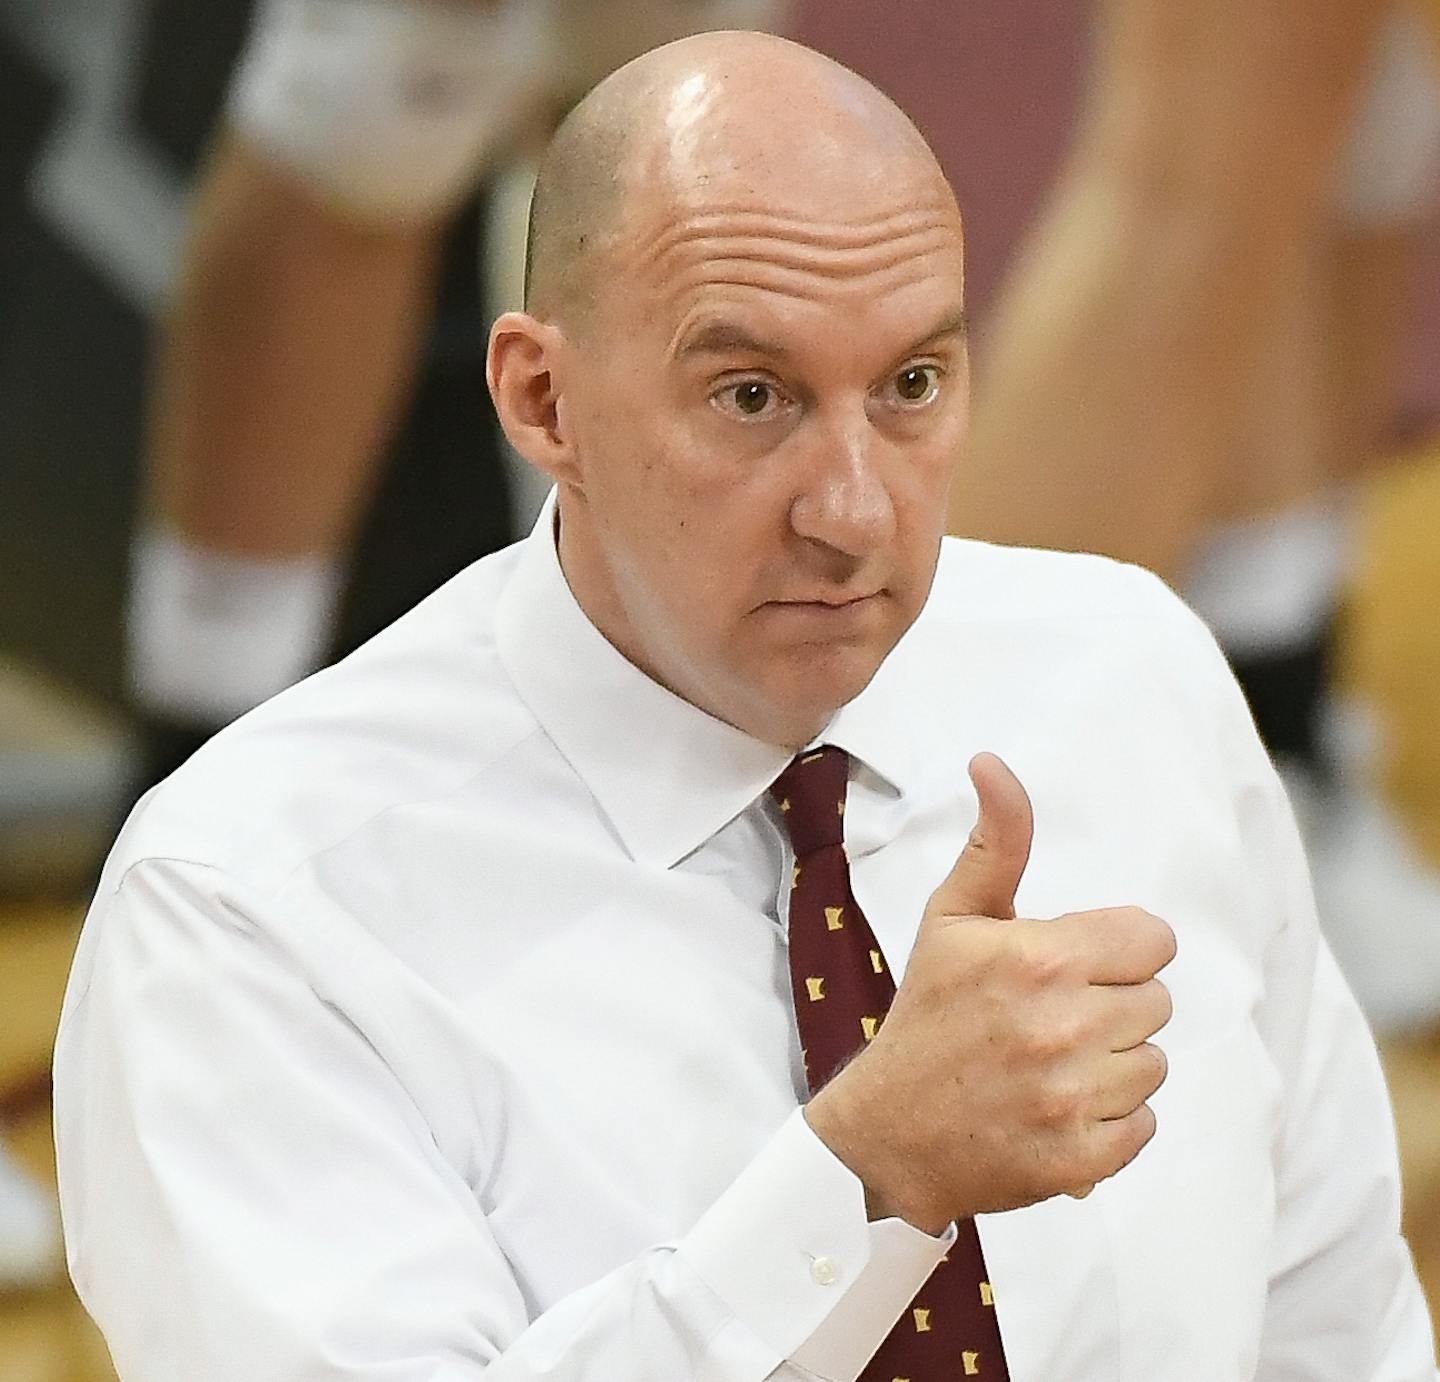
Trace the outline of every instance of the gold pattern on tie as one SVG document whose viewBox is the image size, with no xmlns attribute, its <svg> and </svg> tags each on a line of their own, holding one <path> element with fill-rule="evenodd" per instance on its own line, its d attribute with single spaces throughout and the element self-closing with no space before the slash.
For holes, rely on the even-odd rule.
<svg viewBox="0 0 1440 1382">
<path fill-rule="evenodd" d="M 807 1081 L 813 1094 L 880 1031 L 895 991 L 883 954 L 853 893 L 843 841 L 849 760 L 844 751 L 829 746 L 794 760 L 771 789 L 794 852 L 788 928 L 792 989 Z M 988 1382 L 1008 1382 L 1001 1339 L 981 1247 L 973 1220 L 957 1224 L 958 1236 L 922 1290 L 925 1303 L 913 1302 L 880 1346 L 858 1382 L 948 1382 L 960 1375 L 979 1376 L 982 1356 Z"/>
</svg>

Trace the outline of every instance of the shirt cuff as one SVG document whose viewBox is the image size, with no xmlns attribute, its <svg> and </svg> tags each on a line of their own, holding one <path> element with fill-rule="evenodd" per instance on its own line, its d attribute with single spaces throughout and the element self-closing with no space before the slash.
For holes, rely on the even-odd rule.
<svg viewBox="0 0 1440 1382">
<path fill-rule="evenodd" d="M 827 1382 L 853 1382 L 955 1239 L 954 1225 L 935 1238 L 899 1219 L 867 1221 L 863 1185 L 812 1130 L 798 1109 L 678 1246 L 678 1256 L 773 1353 L 777 1362 L 787 1358 Z"/>
</svg>

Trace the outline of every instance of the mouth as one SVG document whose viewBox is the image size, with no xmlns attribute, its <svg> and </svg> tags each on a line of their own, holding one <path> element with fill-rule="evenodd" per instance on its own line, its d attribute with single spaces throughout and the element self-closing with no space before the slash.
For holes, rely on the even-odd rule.
<svg viewBox="0 0 1440 1382">
<path fill-rule="evenodd" d="M 758 612 L 780 621 L 782 627 L 824 638 L 860 632 L 881 609 L 887 591 L 880 590 L 854 595 L 827 594 L 812 598 L 792 598 L 772 600 L 760 606 Z"/>
<path fill-rule="evenodd" d="M 827 595 L 809 599 L 786 599 L 769 602 L 774 605 L 791 608 L 839 611 L 860 606 L 867 602 L 880 598 L 885 592 L 881 589 L 866 593 L 850 596 Z"/>
</svg>

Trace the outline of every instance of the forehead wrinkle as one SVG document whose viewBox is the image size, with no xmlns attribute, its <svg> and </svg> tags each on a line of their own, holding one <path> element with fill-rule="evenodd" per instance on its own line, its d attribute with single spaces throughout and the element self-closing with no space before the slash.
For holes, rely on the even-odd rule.
<svg viewBox="0 0 1440 1382">
<path fill-rule="evenodd" d="M 843 252 L 824 256 L 800 253 L 778 253 L 767 242 L 758 253 L 753 242 L 736 242 L 695 253 L 671 255 L 676 260 L 661 273 L 662 295 L 675 299 L 722 287 L 747 288 L 803 298 L 812 297 L 818 285 L 826 284 L 851 294 L 891 292 L 908 281 L 934 275 L 934 258 L 953 249 L 951 238 L 933 234 L 888 246 L 881 251 L 868 253 Z"/>
<path fill-rule="evenodd" d="M 772 239 L 828 249 L 859 248 L 904 237 L 937 227 L 953 231 L 951 209 L 939 205 L 915 206 L 863 220 L 825 222 L 811 216 L 779 214 L 762 210 L 721 209 L 706 211 L 688 211 L 681 206 L 679 216 L 670 220 L 652 242 L 658 255 L 677 243 L 696 238 L 739 238 Z"/>
<path fill-rule="evenodd" d="M 907 241 L 898 241 L 866 251 L 840 251 L 820 254 L 777 247 L 767 241 L 733 240 L 705 248 L 703 253 L 672 256 L 680 262 L 665 276 L 690 277 L 697 273 L 703 275 L 708 267 L 729 268 L 739 265 L 754 265 L 758 271 L 767 268 L 835 280 L 867 278 L 883 274 L 893 267 L 945 252 L 949 244 L 939 236 L 916 236 Z"/>
<path fill-rule="evenodd" d="M 803 291 L 805 280 L 861 283 L 887 277 L 898 267 L 932 265 L 934 257 L 954 253 L 958 260 L 961 241 L 950 224 L 936 218 L 908 217 L 907 232 L 855 244 L 818 245 L 763 236 L 707 235 L 688 229 L 663 236 L 664 245 L 636 246 L 630 264 L 616 266 L 654 284 L 661 297 L 694 291 L 708 283 L 723 283 L 776 286 L 778 291 Z"/>
<path fill-rule="evenodd" d="M 923 279 L 906 271 L 906 265 L 896 265 L 883 272 L 843 280 L 817 279 L 817 275 L 805 271 L 771 268 L 756 271 L 751 264 L 729 266 L 720 265 L 676 283 L 670 300 L 702 299 L 718 290 L 735 290 L 741 293 L 756 293 L 803 303 L 822 304 L 827 298 L 846 307 L 886 298 Z M 841 288 L 841 297 L 834 299 L 833 288 Z M 821 282 L 833 290 L 829 295 L 820 286 Z"/>
</svg>

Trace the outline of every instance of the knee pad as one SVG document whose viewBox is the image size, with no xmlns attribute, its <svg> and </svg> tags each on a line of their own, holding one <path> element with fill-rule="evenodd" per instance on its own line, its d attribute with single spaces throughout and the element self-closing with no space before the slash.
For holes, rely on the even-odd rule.
<svg viewBox="0 0 1440 1382">
<path fill-rule="evenodd" d="M 418 223 L 440 216 L 467 191 L 487 157 L 532 118 L 547 88 L 546 58 L 549 36 L 545 6 L 526 0 L 483 5 L 471 0 L 264 0 L 231 88 L 226 115 L 248 142 L 301 178 L 321 199 L 358 218 Z"/>
</svg>

